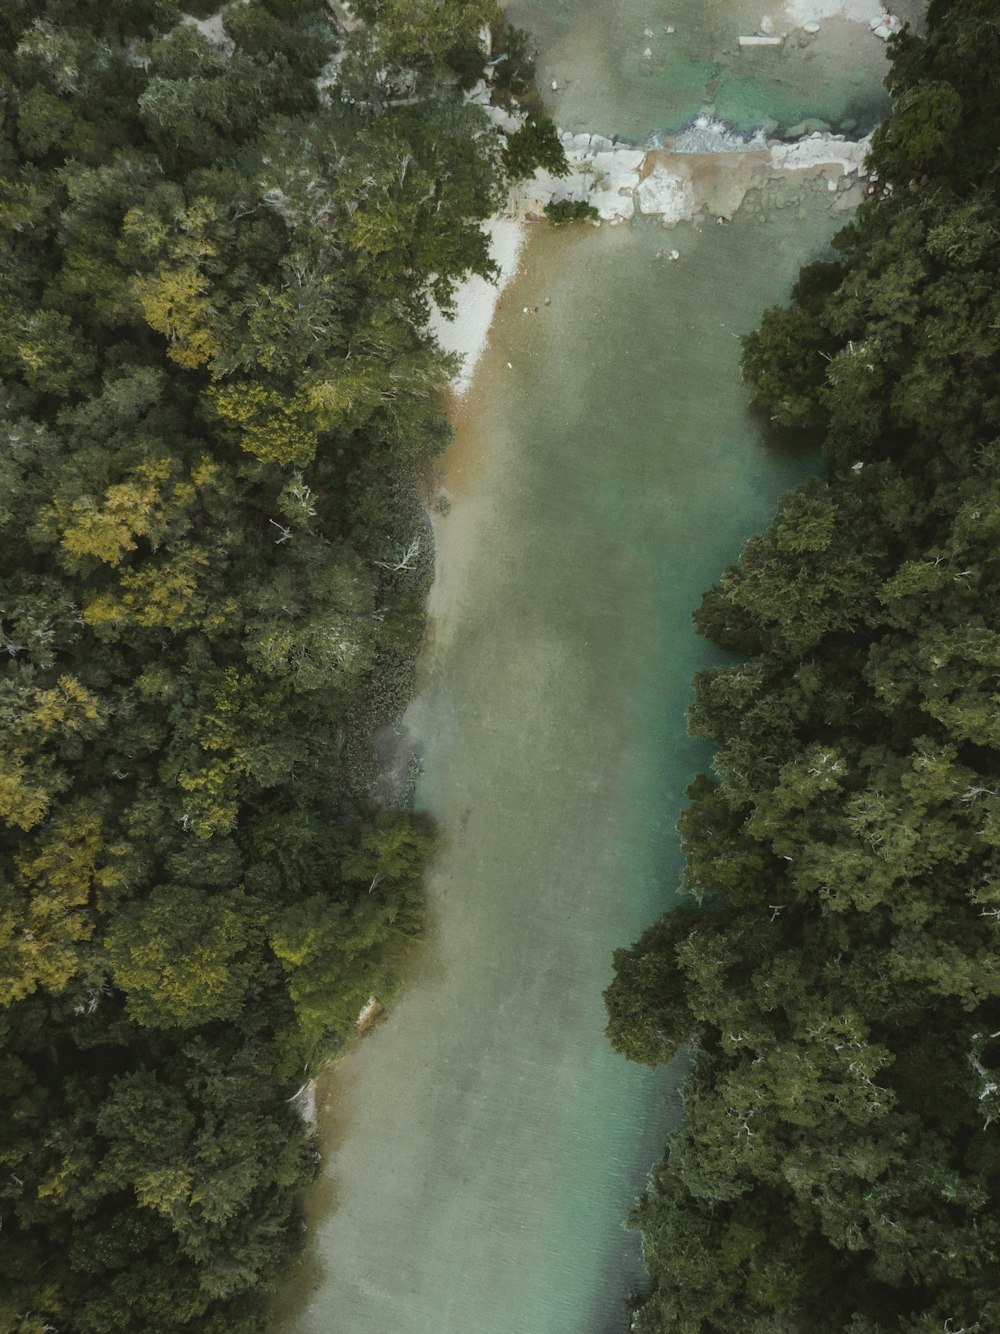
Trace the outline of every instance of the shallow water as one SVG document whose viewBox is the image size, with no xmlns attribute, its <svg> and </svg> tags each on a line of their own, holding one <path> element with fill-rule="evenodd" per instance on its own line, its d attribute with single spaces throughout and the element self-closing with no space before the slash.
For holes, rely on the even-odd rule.
<svg viewBox="0 0 1000 1334">
<path fill-rule="evenodd" d="M 739 48 L 738 37 L 755 33 L 768 9 L 781 31 L 780 9 L 756 0 L 513 0 L 504 7 L 511 20 L 531 33 L 538 48 L 537 73 L 548 111 L 563 129 L 599 131 L 639 142 L 651 133 L 673 133 L 705 109 L 745 131 L 764 122 L 785 131 L 809 117 L 863 135 L 888 112 L 888 98 L 882 86 L 885 70 L 885 45 L 873 35 L 858 40 L 858 26 L 839 19 L 824 20 L 817 35 L 791 31 L 780 48 Z"/>
<path fill-rule="evenodd" d="M 452 511 L 438 520 L 438 569 L 419 689 L 406 721 L 425 758 L 417 798 L 440 822 L 445 842 L 428 885 L 432 923 L 411 982 L 390 1015 L 324 1083 L 324 1179 L 314 1199 L 312 1250 L 297 1277 L 285 1334 L 607 1334 L 628 1328 L 625 1300 L 642 1276 L 637 1238 L 621 1226 L 676 1115 L 676 1069 L 653 1073 L 627 1064 L 604 1041 L 601 991 L 611 978 L 611 950 L 630 941 L 668 901 L 680 866 L 675 826 L 686 785 L 708 756 L 683 728 L 692 672 L 712 655 L 691 629 L 690 610 L 746 536 L 767 521 L 779 493 L 807 471 L 811 461 L 767 448 L 738 379 L 738 333 L 754 326 L 764 306 L 784 297 L 800 262 L 821 252 L 836 225 L 826 192 L 801 187 L 801 199 L 764 216 L 743 212 L 727 228 L 689 223 L 670 233 L 680 261 L 656 259 L 665 233 L 644 219 L 627 228 L 535 231 L 518 278 L 508 291 L 442 473 Z"/>
</svg>

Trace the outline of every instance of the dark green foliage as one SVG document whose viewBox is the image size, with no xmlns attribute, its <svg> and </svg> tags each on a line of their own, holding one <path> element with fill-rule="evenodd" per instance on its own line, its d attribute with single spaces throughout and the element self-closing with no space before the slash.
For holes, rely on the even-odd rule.
<svg viewBox="0 0 1000 1334">
<path fill-rule="evenodd" d="M 569 167 L 553 121 L 548 117 L 539 114 L 528 118 L 522 126 L 508 138 L 504 154 L 504 170 L 509 180 L 516 180 L 529 175 L 537 168 L 542 168 L 555 177 L 568 175 Z"/>
<path fill-rule="evenodd" d="M 576 222 L 597 220 L 599 216 L 598 211 L 590 204 L 585 201 L 560 200 L 548 203 L 544 208 L 545 216 L 555 225 L 564 225 Z"/>
<path fill-rule="evenodd" d="M 314 1168 L 314 1150 L 294 1108 L 294 1094 L 346 1041 L 369 994 L 391 990 L 422 913 L 420 878 L 434 838 L 423 818 L 361 800 L 372 778 L 367 736 L 399 710 L 419 637 L 431 550 L 414 485 L 422 465 L 448 438 L 438 393 L 451 367 L 424 333 L 429 289 L 445 305 L 464 271 L 493 271 L 478 220 L 493 211 L 501 176 L 500 148 L 485 116 L 456 89 L 493 6 L 455 0 L 438 13 L 447 50 L 431 42 L 407 5 L 379 5 L 383 27 L 344 38 L 325 4 L 254 0 L 225 8 L 226 45 L 213 42 L 170 0 L 12 2 L 0 8 L 0 377 L 0 1263 L 0 1332 L 79 1334 L 246 1334 L 266 1328 L 259 1291 L 296 1243 L 295 1196 Z M 344 53 L 344 83 L 322 97 L 315 81 L 334 53 Z"/>
<path fill-rule="evenodd" d="M 699 778 L 680 826 L 688 859 L 682 888 L 703 905 L 675 908 L 616 959 L 616 980 L 607 993 L 611 1041 L 631 1058 L 656 1063 L 689 1046 L 695 1056 L 683 1121 L 636 1212 L 654 1285 L 634 1322 L 641 1334 L 909 1334 L 1000 1329 L 994 1270 L 1000 1244 L 1000 936 L 1000 469 L 998 181 L 994 170 L 1000 105 L 988 73 L 1000 60 L 1000 28 L 993 3 L 932 4 L 930 35 L 893 42 L 896 113 L 874 138 L 873 167 L 896 188 L 867 202 L 836 241 L 840 262 L 804 270 L 788 310 L 772 311 L 745 344 L 744 367 L 756 400 L 783 423 L 823 428 L 828 477 L 784 498 L 774 521 L 706 596 L 696 619 L 701 632 L 750 659 L 700 674 L 690 730 L 716 743 L 715 779 Z"/>
</svg>

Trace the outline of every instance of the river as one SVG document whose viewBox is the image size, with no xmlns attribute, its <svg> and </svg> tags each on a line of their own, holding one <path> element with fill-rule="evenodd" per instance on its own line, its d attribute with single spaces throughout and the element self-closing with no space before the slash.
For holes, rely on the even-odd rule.
<svg viewBox="0 0 1000 1334">
<path fill-rule="evenodd" d="M 611 978 L 611 950 L 627 943 L 670 901 L 680 865 L 675 825 L 689 780 L 711 757 L 684 732 L 692 672 L 714 659 L 689 622 L 702 592 L 814 461 L 765 441 L 738 377 L 739 333 L 754 328 L 764 307 L 784 298 L 801 263 L 822 254 L 845 217 L 824 184 L 793 183 L 767 195 L 754 192 L 725 228 L 704 217 L 668 232 L 647 218 L 619 228 L 533 229 L 517 276 L 503 298 L 469 395 L 454 404 L 455 439 L 441 467 L 436 579 L 418 689 L 405 723 L 424 761 L 416 799 L 438 819 L 444 842 L 429 879 L 430 925 L 406 989 L 389 1014 L 321 1083 L 322 1178 L 308 1200 L 310 1245 L 278 1307 L 284 1334 L 615 1334 L 628 1328 L 627 1297 L 643 1280 L 638 1241 L 623 1223 L 678 1112 L 678 1068 L 652 1072 L 628 1065 L 606 1045 L 601 991 Z M 854 50 L 852 68 L 810 97 L 799 47 L 749 74 L 718 35 L 756 29 L 761 16 L 740 3 L 520 0 L 511 15 L 539 35 L 541 77 L 567 84 L 550 98 L 562 125 L 630 136 L 677 129 L 712 96 L 714 110 L 745 129 L 765 116 L 870 121 L 885 108 L 877 83 L 885 50 L 875 38 L 833 24 L 831 71 Z M 681 40 L 659 69 L 645 70 L 645 30 L 672 24 Z M 681 255 L 675 263 L 657 257 L 665 242 Z"/>
</svg>

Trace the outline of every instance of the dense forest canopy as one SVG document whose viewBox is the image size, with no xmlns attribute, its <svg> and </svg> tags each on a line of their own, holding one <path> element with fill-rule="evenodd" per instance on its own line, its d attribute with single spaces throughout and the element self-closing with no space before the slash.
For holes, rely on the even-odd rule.
<svg viewBox="0 0 1000 1334">
<path fill-rule="evenodd" d="M 364 738 L 400 709 L 419 637 L 430 550 L 415 485 L 421 466 L 447 439 L 438 393 L 452 367 L 423 332 L 431 294 L 445 307 L 461 274 L 493 272 L 479 220 L 494 211 L 510 162 L 485 113 L 461 97 L 482 64 L 481 26 L 499 21 L 492 0 L 365 0 L 341 27 L 325 2 L 256 0 L 184 14 L 176 0 L 7 0 L 0 9 L 0 378 L 0 1052 L 0 1330 L 5 1334 L 164 1334 L 183 1329 L 232 1334 L 266 1327 L 255 1292 L 295 1240 L 293 1195 L 313 1170 L 314 1153 L 294 1108 L 294 1093 L 344 1041 L 369 994 L 387 987 L 422 914 L 418 880 L 433 837 L 423 819 L 369 800 Z"/>
<path fill-rule="evenodd" d="M 697 612 L 698 629 L 742 658 L 699 676 L 690 728 L 716 744 L 715 775 L 697 779 L 680 826 L 687 858 L 682 901 L 616 959 L 616 979 L 607 993 L 612 1041 L 633 1059 L 659 1064 L 687 1046 L 694 1053 L 681 1128 L 672 1137 L 636 1213 L 653 1282 L 633 1326 L 644 1334 L 967 1334 L 1000 1331 L 1000 729 L 1000 94 L 1000 11 L 995 0 L 933 0 L 926 39 L 905 33 L 890 44 L 895 114 L 876 132 L 871 157 L 879 188 L 835 241 L 836 259 L 804 270 L 787 309 L 772 309 L 745 343 L 744 369 L 757 403 L 779 422 L 821 432 L 827 476 L 784 498 L 770 530 L 752 539 Z"/>
</svg>

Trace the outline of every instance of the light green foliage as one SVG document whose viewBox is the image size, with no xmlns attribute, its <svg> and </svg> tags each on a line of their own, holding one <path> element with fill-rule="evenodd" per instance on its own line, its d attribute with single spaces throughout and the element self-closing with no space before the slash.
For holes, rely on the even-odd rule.
<svg viewBox="0 0 1000 1334">
<path fill-rule="evenodd" d="M 238 897 L 209 896 L 182 886 L 166 885 L 153 888 L 141 904 L 132 905 L 116 914 L 106 941 L 114 982 L 127 996 L 130 1016 L 146 1027 L 187 1027 L 238 1017 L 254 963 L 248 952 L 247 906 Z"/>
</svg>

